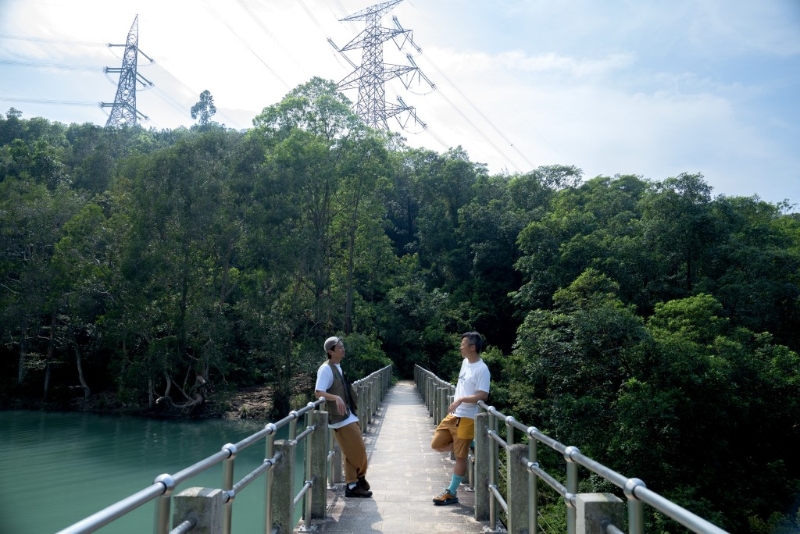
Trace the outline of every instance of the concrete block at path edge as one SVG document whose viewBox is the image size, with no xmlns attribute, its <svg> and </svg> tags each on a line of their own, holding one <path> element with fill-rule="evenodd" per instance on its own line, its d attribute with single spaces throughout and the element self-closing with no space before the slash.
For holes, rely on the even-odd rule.
<svg viewBox="0 0 800 534">
<path fill-rule="evenodd" d="M 222 532 L 223 510 L 223 491 L 219 489 L 193 487 L 182 491 L 173 497 L 174 508 L 173 519 L 173 529 L 191 516 L 198 520 L 196 525 L 192 530 L 192 534 L 214 534 Z"/>
<path fill-rule="evenodd" d="M 624 531 L 624 526 L 626 511 L 626 507 L 623 501 L 614 495 L 606 493 L 585 493 L 576 495 L 576 528 L 577 534 L 601 534 L 605 533 L 604 522 L 608 521 L 619 529 Z"/>
</svg>

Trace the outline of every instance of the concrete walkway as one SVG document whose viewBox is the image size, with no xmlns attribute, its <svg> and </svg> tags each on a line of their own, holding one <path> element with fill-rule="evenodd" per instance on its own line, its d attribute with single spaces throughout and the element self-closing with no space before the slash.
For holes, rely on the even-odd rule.
<svg viewBox="0 0 800 534">
<path fill-rule="evenodd" d="M 328 511 L 326 520 L 312 522 L 317 532 L 359 533 L 450 533 L 457 534 L 482 532 L 487 524 L 474 520 L 473 495 L 463 484 L 458 492 L 459 504 L 447 506 L 434 506 L 431 499 L 449 484 L 454 463 L 447 454 L 434 452 L 429 447 L 434 425 L 412 381 L 402 381 L 391 388 L 365 437 L 370 462 L 367 477 L 373 492 L 373 499 L 344 498 L 343 486 L 328 491 Z"/>
</svg>

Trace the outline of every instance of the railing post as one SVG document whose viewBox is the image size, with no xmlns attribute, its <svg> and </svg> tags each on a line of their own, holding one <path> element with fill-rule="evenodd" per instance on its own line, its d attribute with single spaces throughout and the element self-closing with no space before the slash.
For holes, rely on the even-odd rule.
<svg viewBox="0 0 800 534">
<path fill-rule="evenodd" d="M 529 519 L 529 525 L 528 529 L 530 534 L 538 533 L 538 482 L 536 474 L 529 471 L 528 476 Z M 532 434 L 538 430 L 534 427 L 529 427 L 527 432 L 528 438 L 528 459 L 536 465 L 538 461 L 537 441 Z"/>
<path fill-rule="evenodd" d="M 488 489 L 489 477 L 489 467 L 490 441 L 487 434 L 489 414 L 482 412 L 476 416 L 475 423 L 475 484 L 474 488 L 475 492 L 475 519 L 479 521 L 486 521 L 489 517 L 489 499 L 492 498 Z"/>
<path fill-rule="evenodd" d="M 272 530 L 272 513 L 273 507 L 272 502 L 274 473 L 272 469 L 268 469 L 265 475 L 265 504 L 264 508 L 265 514 L 265 534 L 271 534 Z M 275 434 L 277 429 L 273 423 L 268 423 L 267 427 L 271 427 L 271 433 L 266 436 L 265 451 L 265 459 L 271 459 L 274 455 L 274 448 Z"/>
<path fill-rule="evenodd" d="M 433 417 L 435 413 L 434 410 L 435 404 L 435 385 L 431 376 L 426 379 L 427 383 L 427 389 L 428 393 L 427 397 L 426 402 L 428 409 L 429 415 Z"/>
<path fill-rule="evenodd" d="M 488 485 L 491 487 L 496 486 L 498 445 L 494 439 L 489 439 L 489 450 L 488 454 L 489 462 Z M 497 503 L 494 495 L 490 493 L 489 498 L 489 526 L 492 531 L 496 531 L 497 513 Z M 491 412 L 492 406 L 488 412 L 489 418 L 489 432 L 497 434 L 497 418 Z"/>
<path fill-rule="evenodd" d="M 507 529 L 509 533 L 516 534 L 524 532 L 528 529 L 529 517 L 530 512 L 527 493 L 528 485 L 528 471 L 522 461 L 527 451 L 527 446 L 523 444 L 510 445 L 507 451 L 508 464 L 507 479 L 507 492 L 506 499 L 508 507 L 507 517 L 508 521 Z"/>
<path fill-rule="evenodd" d="M 432 410 L 432 414 L 434 425 L 438 424 L 441 419 L 439 408 L 441 403 L 440 400 L 442 393 L 442 389 L 436 382 L 433 385 Z"/>
<path fill-rule="evenodd" d="M 222 532 L 224 528 L 223 523 L 225 505 L 223 499 L 225 492 L 219 489 L 193 487 L 182 491 L 174 497 L 173 529 L 186 520 L 190 520 L 195 523 L 190 531 L 201 534 L 216 534 Z"/>
<path fill-rule="evenodd" d="M 314 499 L 315 477 L 312 471 L 313 453 L 315 452 L 313 446 L 315 440 L 316 426 L 311 434 L 306 435 L 304 467 L 304 481 L 311 481 L 311 487 L 306 490 L 303 502 L 302 517 L 304 525 L 304 531 L 309 532 L 313 530 L 311 523 L 313 505 Z M 313 426 L 312 419 L 314 413 L 313 410 L 305 413 L 306 430 Z M 313 407 L 313 403 L 309 403 L 309 407 Z"/>
<path fill-rule="evenodd" d="M 306 445 L 312 449 L 311 474 L 314 484 L 310 491 L 313 492 L 313 503 L 310 517 L 313 519 L 324 519 L 327 506 L 327 471 L 328 437 L 329 432 L 328 425 L 328 412 L 313 411 L 312 414 L 312 423 L 315 427 L 315 431 L 313 435 L 308 437 L 312 440 Z"/>
<path fill-rule="evenodd" d="M 438 384 L 434 382 L 434 387 L 433 391 L 434 393 L 432 401 L 433 407 L 432 406 L 433 416 L 433 424 L 437 425 L 442 418 L 440 414 L 441 398 L 443 394 L 443 388 Z"/>
<path fill-rule="evenodd" d="M 449 399 L 450 388 L 446 386 L 439 387 L 440 392 L 438 410 L 438 416 L 436 420 L 436 424 L 444 418 L 447 414 L 447 407 L 449 406 L 448 397 Z"/>
<path fill-rule="evenodd" d="M 567 482 L 566 486 L 567 494 L 565 498 L 567 509 L 567 530 L 568 534 L 576 534 L 576 511 L 572 501 L 576 496 L 578 489 L 578 464 L 572 459 L 571 455 L 580 452 L 578 448 L 573 446 L 567 446 L 564 452 L 564 457 L 566 461 L 567 478 Z"/>
<path fill-rule="evenodd" d="M 222 490 L 229 491 L 233 488 L 234 468 L 234 462 L 237 451 L 234 444 L 229 443 L 223 446 L 222 450 L 228 450 L 231 456 L 223 461 L 223 483 Z M 232 512 L 233 500 L 230 500 L 223 505 L 222 530 L 223 534 L 231 534 Z"/>
<path fill-rule="evenodd" d="M 332 472 L 332 477 L 331 477 L 333 484 L 339 484 L 344 482 L 343 467 L 343 455 L 338 443 L 334 438 L 334 432 L 329 432 L 329 440 L 331 448 L 334 452 L 331 462 Z"/>
<path fill-rule="evenodd" d="M 365 414 L 368 410 L 367 402 L 364 396 L 363 388 L 361 384 L 359 384 L 355 387 L 359 402 L 360 406 L 358 415 L 359 425 L 360 430 L 363 435 L 367 429 L 366 422 L 366 416 Z"/>
<path fill-rule="evenodd" d="M 274 476 L 272 498 L 272 525 L 276 527 L 283 533 L 289 533 L 294 531 L 293 517 L 294 507 L 294 492 L 293 475 L 295 467 L 295 457 L 297 441 L 292 440 L 277 440 L 274 445 L 277 453 L 281 453 L 281 458 L 274 468 Z"/>
<path fill-rule="evenodd" d="M 636 478 L 632 478 L 627 480 L 623 489 L 624 493 L 628 500 L 628 512 L 629 534 L 644 534 L 644 513 L 642 501 L 636 498 L 634 493 L 637 486 L 646 487 L 642 480 Z"/>
<path fill-rule="evenodd" d="M 163 474 L 155 478 L 154 482 L 161 482 L 165 487 L 165 492 L 156 501 L 156 508 L 154 520 L 154 528 L 153 530 L 155 534 L 167 534 L 169 530 L 170 517 L 171 497 L 176 484 L 172 477 L 167 474 Z"/>
</svg>

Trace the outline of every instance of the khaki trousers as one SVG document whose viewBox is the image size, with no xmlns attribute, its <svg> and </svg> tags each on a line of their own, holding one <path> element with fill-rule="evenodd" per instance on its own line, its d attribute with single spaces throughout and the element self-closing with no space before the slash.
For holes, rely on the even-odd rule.
<svg viewBox="0 0 800 534">
<path fill-rule="evenodd" d="M 367 471 L 368 463 L 365 447 L 358 422 L 354 422 L 334 431 L 335 438 L 344 456 L 345 483 L 355 483 L 359 477 L 364 477 Z"/>
</svg>

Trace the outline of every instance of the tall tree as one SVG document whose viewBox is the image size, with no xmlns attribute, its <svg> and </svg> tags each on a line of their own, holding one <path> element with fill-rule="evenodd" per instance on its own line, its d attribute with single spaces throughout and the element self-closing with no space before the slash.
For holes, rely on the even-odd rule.
<svg viewBox="0 0 800 534">
<path fill-rule="evenodd" d="M 201 126 L 207 125 L 210 121 L 212 116 L 216 113 L 217 109 L 214 103 L 213 97 L 208 90 L 204 90 L 200 95 L 200 100 L 191 107 L 191 118 L 196 119 Z"/>
</svg>

